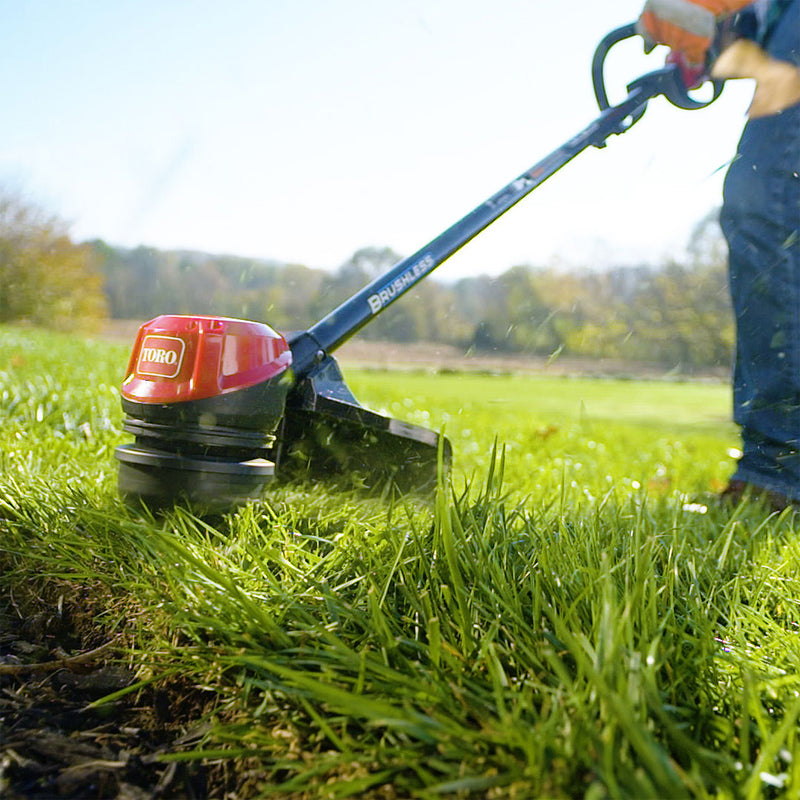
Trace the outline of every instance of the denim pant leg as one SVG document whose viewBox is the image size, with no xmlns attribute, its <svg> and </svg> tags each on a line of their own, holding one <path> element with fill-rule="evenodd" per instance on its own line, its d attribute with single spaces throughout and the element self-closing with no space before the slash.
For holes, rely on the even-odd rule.
<svg viewBox="0 0 800 800">
<path fill-rule="evenodd" d="M 737 329 L 737 339 L 733 380 L 734 418 L 741 428 L 743 454 L 733 477 L 800 500 L 800 104 L 781 113 L 747 122 L 735 159 L 726 175 L 721 222 L 729 246 L 730 284 Z"/>
<path fill-rule="evenodd" d="M 729 247 L 729 277 L 737 330 L 737 338 L 733 381 L 734 419 L 741 426 L 743 454 L 733 477 L 800 500 L 800 105 L 796 105 L 779 114 L 747 122 L 735 158 L 726 177 L 721 222 Z M 771 56 L 800 65 L 800 0 L 792 0 L 765 44 Z"/>
</svg>

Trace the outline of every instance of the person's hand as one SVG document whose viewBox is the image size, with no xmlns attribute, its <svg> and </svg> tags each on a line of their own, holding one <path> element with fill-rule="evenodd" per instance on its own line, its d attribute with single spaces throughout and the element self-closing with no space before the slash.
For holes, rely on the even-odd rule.
<svg viewBox="0 0 800 800">
<path fill-rule="evenodd" d="M 637 24 L 637 31 L 645 38 L 645 49 L 648 51 L 657 44 L 664 44 L 676 52 L 682 53 L 688 68 L 700 68 L 705 66 L 707 53 L 714 40 L 718 20 L 750 4 L 753 0 L 647 0 Z"/>
<path fill-rule="evenodd" d="M 800 69 L 791 63 L 772 58 L 754 42 L 741 38 L 727 47 L 721 54 L 713 66 L 711 73 L 712 77 L 719 79 L 747 78 L 756 80 L 756 87 L 748 115 L 752 118 L 772 115 L 800 102 Z"/>
</svg>

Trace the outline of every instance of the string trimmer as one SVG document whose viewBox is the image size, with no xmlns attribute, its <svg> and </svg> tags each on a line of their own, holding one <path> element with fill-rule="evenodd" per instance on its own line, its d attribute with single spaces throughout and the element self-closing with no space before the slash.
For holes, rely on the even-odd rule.
<svg viewBox="0 0 800 800">
<path fill-rule="evenodd" d="M 157 507 L 185 499 L 207 508 L 224 509 L 259 497 L 269 479 L 345 479 L 370 488 L 393 487 L 405 493 L 435 487 L 439 465 L 449 465 L 452 450 L 447 439 L 432 431 L 384 416 L 361 406 L 345 384 L 333 352 L 483 230 L 587 147 L 603 147 L 610 136 L 624 133 L 641 118 L 650 99 L 662 95 L 681 109 L 699 109 L 714 101 L 722 88 L 716 83 L 712 99 L 699 102 L 688 95 L 678 66 L 671 64 L 638 78 L 627 87 L 628 95 L 619 105 L 609 105 L 603 74 L 607 53 L 615 44 L 636 34 L 633 24 L 610 32 L 596 49 L 592 67 L 594 90 L 602 114 L 581 132 L 526 171 L 425 246 L 387 271 L 307 330 L 282 336 L 264 323 L 206 316 L 161 316 L 143 325 L 139 330 L 122 387 L 124 429 L 135 436 L 135 443 L 117 447 L 121 496 Z"/>
</svg>

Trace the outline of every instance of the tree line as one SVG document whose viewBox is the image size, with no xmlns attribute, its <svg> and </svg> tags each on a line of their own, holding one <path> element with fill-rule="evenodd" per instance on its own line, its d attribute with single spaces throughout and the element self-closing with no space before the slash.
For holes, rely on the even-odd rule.
<svg viewBox="0 0 800 800">
<path fill-rule="evenodd" d="M 734 333 L 727 284 L 725 250 L 715 212 L 697 224 L 683 262 L 601 269 L 558 269 L 525 265 L 512 267 L 500 275 L 468 277 L 449 284 L 428 277 L 358 333 L 364 339 L 452 344 L 465 349 L 545 356 L 557 354 L 632 360 L 687 370 L 729 365 Z M 61 328 L 86 328 L 107 318 L 146 320 L 161 313 L 208 314 L 263 320 L 282 332 L 307 328 L 401 259 L 387 247 L 364 247 L 333 272 L 296 264 L 186 251 L 162 251 L 150 247 L 120 248 L 100 240 L 73 244 L 56 219 L 41 215 L 20 201 L 0 198 L 0 323 L 20 319 Z"/>
</svg>

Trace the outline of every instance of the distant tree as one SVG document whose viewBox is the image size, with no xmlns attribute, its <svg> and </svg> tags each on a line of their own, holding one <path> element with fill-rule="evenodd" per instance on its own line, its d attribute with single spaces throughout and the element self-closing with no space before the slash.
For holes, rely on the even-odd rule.
<svg viewBox="0 0 800 800">
<path fill-rule="evenodd" d="M 314 270 L 300 264 L 287 264 L 280 271 L 270 289 L 259 290 L 260 304 L 256 313 L 257 317 L 283 333 L 308 329 L 317 319 L 312 308 L 315 304 L 322 284 L 327 278 L 321 270 Z"/>
<path fill-rule="evenodd" d="M 700 267 L 725 269 L 727 265 L 727 246 L 720 225 L 720 208 L 713 209 L 696 224 L 690 235 L 687 250 L 689 265 L 696 268 Z"/>
<path fill-rule="evenodd" d="M 329 312 L 399 261 L 401 257 L 390 248 L 369 246 L 359 249 L 333 273 L 327 275 L 320 285 L 314 308 L 315 313 L 320 316 Z"/>
<path fill-rule="evenodd" d="M 545 301 L 537 285 L 538 273 L 527 266 L 515 266 L 494 279 L 485 276 L 459 281 L 455 290 L 463 308 L 473 321 L 471 340 L 467 343 L 479 349 L 485 349 L 542 354 L 548 354 L 561 347 L 561 337 L 556 324 L 552 306 Z"/>
<path fill-rule="evenodd" d="M 340 268 L 339 273 L 343 276 L 350 276 L 354 281 L 358 281 L 361 285 L 355 288 L 360 288 L 365 282 L 370 281 L 382 274 L 400 261 L 402 257 L 391 248 L 385 247 L 367 246 L 356 251 Z"/>
<path fill-rule="evenodd" d="M 91 245 L 104 279 L 112 318 L 144 320 L 163 313 L 204 314 L 262 319 L 281 324 L 284 318 L 274 309 L 282 304 L 288 284 L 298 280 L 298 271 L 306 273 L 305 292 L 297 292 L 304 302 L 310 302 L 316 291 L 315 286 L 320 279 L 314 271 L 292 265 L 280 265 L 276 262 L 188 251 L 162 251 L 151 247 L 119 248 L 96 239 Z"/>
<path fill-rule="evenodd" d="M 63 330 L 90 330 L 97 327 L 107 315 L 106 299 L 90 246 L 74 243 L 69 236 L 64 222 L 46 213 L 39 207 L 6 190 L 0 190 L 0 322 L 26 321 L 40 326 Z"/>
<path fill-rule="evenodd" d="M 719 209 L 714 209 L 699 221 L 693 230 L 687 245 L 687 258 L 685 263 L 670 262 L 658 269 L 650 271 L 627 307 L 629 326 L 634 333 L 626 342 L 625 355 L 693 368 L 703 366 L 726 366 L 730 364 L 734 337 L 734 326 L 727 280 L 727 249 L 719 223 Z"/>
<path fill-rule="evenodd" d="M 687 265 L 671 262 L 659 267 L 645 266 L 607 269 L 603 271 L 547 272 L 537 276 L 542 297 L 554 308 L 554 324 L 563 341 L 563 352 L 569 354 L 655 363 L 670 367 L 696 368 L 708 366 L 721 366 L 729 363 L 733 336 L 733 328 L 724 264 L 707 261 L 710 253 L 718 253 L 710 227 L 704 230 L 702 246 L 696 252 L 705 254 L 705 258 L 692 258 Z"/>
<path fill-rule="evenodd" d="M 408 343 L 417 342 L 434 342 L 461 343 L 468 337 L 468 327 L 463 310 L 458 307 L 451 289 L 428 278 L 416 284 L 384 310 L 359 333 L 360 338 Z M 318 285 L 316 296 L 311 306 L 315 318 L 321 318 L 401 261 L 402 257 L 389 247 L 365 247 L 355 252 L 335 273 L 326 275 Z"/>
</svg>

